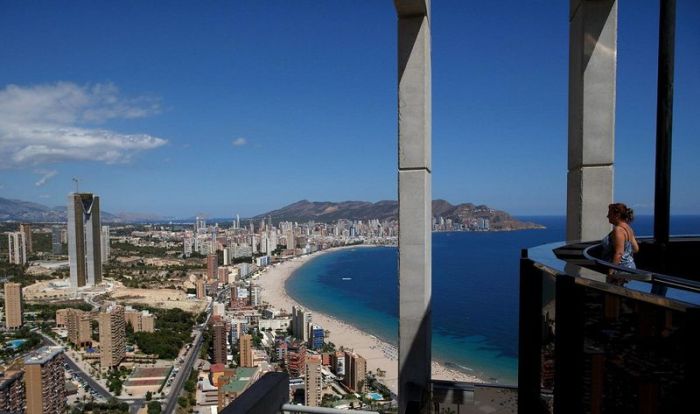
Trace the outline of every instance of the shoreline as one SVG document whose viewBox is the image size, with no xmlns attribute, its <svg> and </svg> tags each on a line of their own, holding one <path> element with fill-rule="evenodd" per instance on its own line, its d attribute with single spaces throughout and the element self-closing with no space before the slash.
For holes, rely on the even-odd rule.
<svg viewBox="0 0 700 414">
<path fill-rule="evenodd" d="M 398 351 L 397 347 L 379 338 L 360 329 L 345 321 L 318 311 L 311 306 L 301 303 L 290 297 L 287 293 L 285 283 L 294 272 L 309 261 L 324 254 L 343 249 L 376 247 L 372 245 L 354 245 L 333 248 L 288 260 L 270 267 L 258 275 L 256 282 L 262 289 L 263 301 L 278 309 L 283 309 L 287 312 L 291 312 L 291 306 L 302 306 L 312 312 L 312 320 L 330 332 L 327 339 L 335 344 L 338 349 L 342 346 L 351 349 L 367 360 L 367 372 L 372 371 L 376 373 L 377 367 L 385 372 L 384 377 L 377 377 L 379 381 L 386 385 L 392 392 L 398 393 Z M 482 383 L 487 382 L 478 376 L 465 373 L 456 369 L 450 368 L 443 363 L 432 360 L 432 378 L 437 379 L 463 382 Z"/>
</svg>

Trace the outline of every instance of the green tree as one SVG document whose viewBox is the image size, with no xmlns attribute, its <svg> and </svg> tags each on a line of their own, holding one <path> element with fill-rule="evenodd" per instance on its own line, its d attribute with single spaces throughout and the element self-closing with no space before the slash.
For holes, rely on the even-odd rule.
<svg viewBox="0 0 700 414">
<path fill-rule="evenodd" d="M 148 403 L 147 408 L 147 413 L 150 414 L 160 414 L 162 411 L 161 404 L 156 401 L 152 401 Z"/>
<path fill-rule="evenodd" d="M 189 403 L 189 399 L 188 398 L 183 396 L 178 398 L 178 405 L 179 405 L 184 408 L 186 408 L 187 407 Z"/>
</svg>

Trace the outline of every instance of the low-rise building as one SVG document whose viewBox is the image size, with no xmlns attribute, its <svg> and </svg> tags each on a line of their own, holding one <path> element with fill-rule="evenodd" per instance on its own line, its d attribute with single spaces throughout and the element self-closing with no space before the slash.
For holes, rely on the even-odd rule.
<svg viewBox="0 0 700 414">
<path fill-rule="evenodd" d="M 236 398 L 242 394 L 248 387 L 258 379 L 260 372 L 257 367 L 251 368 L 244 368 L 243 367 L 236 369 L 235 374 L 229 381 L 221 385 L 218 390 L 218 408 L 221 410 L 228 405 Z"/>
</svg>

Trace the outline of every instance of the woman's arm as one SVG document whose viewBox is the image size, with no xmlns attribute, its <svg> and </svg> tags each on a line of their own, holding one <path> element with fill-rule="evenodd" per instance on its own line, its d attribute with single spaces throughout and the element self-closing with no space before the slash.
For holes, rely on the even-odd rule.
<svg viewBox="0 0 700 414">
<path fill-rule="evenodd" d="M 631 226 L 627 226 L 628 235 L 632 248 L 633 253 L 637 253 L 639 250 L 639 246 L 637 241 L 633 230 Z"/>
</svg>

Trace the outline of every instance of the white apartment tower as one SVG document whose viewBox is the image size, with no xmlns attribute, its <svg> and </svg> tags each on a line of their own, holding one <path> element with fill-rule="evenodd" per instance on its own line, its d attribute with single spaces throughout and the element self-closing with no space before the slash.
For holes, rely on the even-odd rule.
<svg viewBox="0 0 700 414">
<path fill-rule="evenodd" d="M 101 226 L 101 255 L 102 263 L 108 262 L 110 254 L 110 226 Z"/>
<path fill-rule="evenodd" d="M 197 216 L 196 218 L 195 227 L 195 232 L 198 233 L 206 230 L 206 221 L 204 217 Z"/>
<path fill-rule="evenodd" d="M 25 264 L 27 261 L 27 250 L 26 241 L 23 233 L 18 231 L 8 233 L 9 262 L 16 264 Z"/>
</svg>

